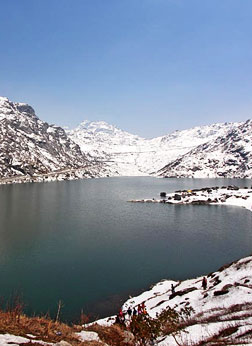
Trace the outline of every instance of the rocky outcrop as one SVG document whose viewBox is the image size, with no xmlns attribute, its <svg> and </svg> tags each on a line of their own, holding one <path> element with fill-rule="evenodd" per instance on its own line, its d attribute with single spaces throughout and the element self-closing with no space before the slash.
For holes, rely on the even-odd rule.
<svg viewBox="0 0 252 346">
<path fill-rule="evenodd" d="M 157 199 L 153 198 L 151 199 L 131 200 L 128 202 L 141 203 L 158 203 L 167 204 L 190 205 L 230 205 L 243 207 L 251 211 L 252 211 L 252 187 L 249 189 L 248 187 L 240 188 L 236 186 L 226 186 L 219 187 L 217 186 L 209 188 L 209 187 L 199 189 L 187 190 L 180 190 L 173 193 L 166 194 L 166 196 L 161 199 Z"/>
<path fill-rule="evenodd" d="M 66 179 L 73 177 L 77 171 L 76 176 L 99 176 L 106 173 L 104 166 L 92 159 L 92 157 L 82 152 L 79 146 L 70 139 L 62 128 L 42 121 L 37 117 L 33 108 L 27 104 L 10 102 L 7 98 L 0 98 L 0 173 L 1 183 L 16 181 L 25 181 L 56 180 L 60 177 Z"/>
<path fill-rule="evenodd" d="M 224 136 L 220 136 L 216 139 L 199 146 L 165 166 L 165 167 L 158 171 L 158 175 L 166 178 L 177 177 L 186 177 L 205 178 L 209 177 L 242 178 L 252 178 L 252 120 L 249 120 L 232 129 Z"/>
</svg>

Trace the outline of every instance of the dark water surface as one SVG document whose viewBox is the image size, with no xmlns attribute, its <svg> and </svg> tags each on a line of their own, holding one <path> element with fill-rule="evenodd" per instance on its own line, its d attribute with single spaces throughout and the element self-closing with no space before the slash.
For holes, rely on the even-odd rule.
<svg viewBox="0 0 252 346">
<path fill-rule="evenodd" d="M 242 208 L 218 206 L 180 206 L 156 204 L 144 204 L 126 203 L 129 199 L 159 197 L 160 191 L 172 192 L 177 189 L 190 189 L 200 187 L 234 184 L 241 186 L 251 186 L 251 180 L 217 179 L 158 179 L 146 177 L 132 177 L 130 178 L 113 178 L 81 180 L 77 181 L 12 185 L 0 187 L 0 296 L 6 298 L 16 291 L 22 294 L 28 313 L 43 313 L 50 311 L 51 316 L 55 317 L 58 301 L 63 300 L 62 318 L 70 320 L 77 319 L 82 308 L 86 312 L 101 316 L 115 312 L 122 299 L 146 289 L 152 284 L 164 278 L 183 279 L 195 276 L 218 269 L 221 265 L 250 254 L 252 250 L 252 213 Z"/>
</svg>

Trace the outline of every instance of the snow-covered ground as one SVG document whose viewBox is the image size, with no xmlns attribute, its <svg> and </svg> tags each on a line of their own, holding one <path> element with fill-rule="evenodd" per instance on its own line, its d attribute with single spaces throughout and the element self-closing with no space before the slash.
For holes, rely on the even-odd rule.
<svg viewBox="0 0 252 346">
<path fill-rule="evenodd" d="M 34 343 L 46 346 L 48 345 L 52 345 L 52 343 L 49 343 L 38 340 L 35 340 L 33 335 L 27 335 L 27 337 L 25 337 L 17 336 L 9 334 L 5 333 L 7 334 L 0 334 L 0 344 L 1 346 L 5 346 L 9 345 L 16 346 L 23 345 L 31 343 L 32 344 Z M 61 345 L 63 346 L 63 344 Z"/>
<path fill-rule="evenodd" d="M 189 190 L 179 191 L 172 193 L 167 194 L 165 198 L 159 199 L 152 199 L 132 200 L 129 202 L 144 203 L 154 203 L 177 204 L 185 204 L 218 205 L 230 205 L 234 206 L 243 207 L 251 211 L 252 211 L 252 189 L 245 188 L 241 188 L 231 186 L 227 187 L 218 188 L 220 187 L 205 188 L 193 190 Z"/>
<path fill-rule="evenodd" d="M 182 331 L 177 334 L 176 338 L 180 345 L 196 345 L 201 341 L 206 341 L 214 337 L 218 338 L 227 339 L 233 338 L 241 344 L 246 341 L 246 344 L 252 345 L 252 257 L 246 257 L 228 266 L 220 268 L 219 270 L 207 276 L 207 288 L 203 290 L 202 283 L 203 277 L 182 281 L 164 280 L 156 284 L 149 290 L 136 297 L 130 299 L 124 303 L 122 309 L 127 312 L 128 307 L 134 308 L 140 304 L 144 303 L 150 317 L 155 318 L 164 310 L 169 307 L 174 309 L 179 312 L 186 307 L 191 307 L 194 311 L 185 322 Z M 177 343 L 172 335 L 160 337 L 156 342 L 156 345 L 165 346 L 177 346 Z M 113 324 L 115 320 L 114 316 L 97 321 L 96 323 L 105 326 L 109 326 Z M 231 329 L 232 333 L 226 336 L 222 336 L 223 331 Z M 172 293 L 171 285 L 175 286 L 175 293 Z"/>
</svg>

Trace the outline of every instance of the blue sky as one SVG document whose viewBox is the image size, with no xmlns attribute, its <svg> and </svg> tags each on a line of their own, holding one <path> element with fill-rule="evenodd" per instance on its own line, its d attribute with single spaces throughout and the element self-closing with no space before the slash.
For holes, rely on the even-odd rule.
<svg viewBox="0 0 252 346">
<path fill-rule="evenodd" d="M 252 0 L 87 0 L 0 0 L 0 96 L 7 96 L 11 101 L 27 102 L 35 108 L 37 114 L 42 120 L 62 126 L 76 127 L 83 119 L 96 120 L 104 120 L 130 132 L 146 137 L 152 137 L 198 125 L 229 121 L 242 121 L 252 117 Z"/>
</svg>

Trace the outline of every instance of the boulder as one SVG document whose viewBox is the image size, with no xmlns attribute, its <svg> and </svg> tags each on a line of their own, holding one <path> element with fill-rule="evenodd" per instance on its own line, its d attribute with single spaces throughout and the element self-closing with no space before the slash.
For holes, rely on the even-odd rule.
<svg viewBox="0 0 252 346">
<path fill-rule="evenodd" d="M 177 194 L 174 195 L 174 200 L 179 201 L 182 199 L 181 195 Z"/>
<path fill-rule="evenodd" d="M 171 294 L 169 298 L 170 299 L 172 299 L 177 296 L 182 296 L 198 289 L 195 287 L 189 287 L 189 288 L 179 291 L 177 291 Z"/>
<path fill-rule="evenodd" d="M 61 341 L 56 343 L 55 346 L 73 346 L 71 344 L 63 340 Z"/>
<path fill-rule="evenodd" d="M 229 294 L 229 290 L 221 290 L 217 291 L 214 291 L 214 296 L 218 296 L 227 294 L 228 292 Z"/>
</svg>

